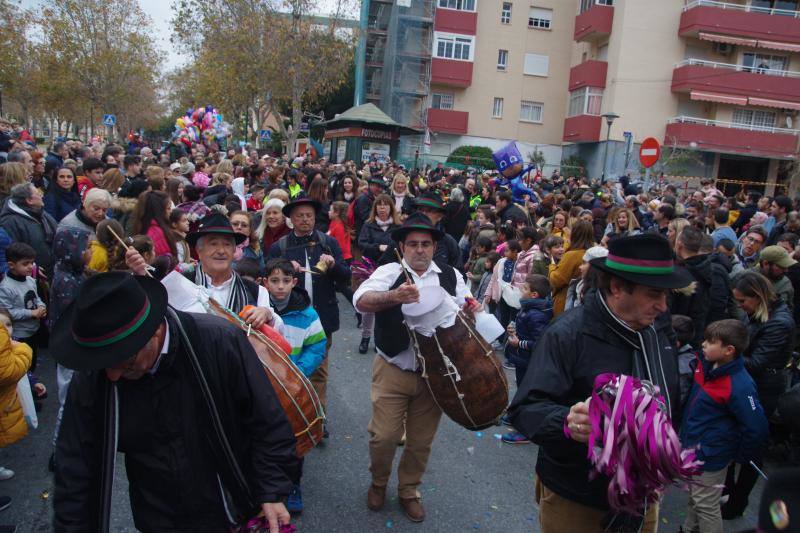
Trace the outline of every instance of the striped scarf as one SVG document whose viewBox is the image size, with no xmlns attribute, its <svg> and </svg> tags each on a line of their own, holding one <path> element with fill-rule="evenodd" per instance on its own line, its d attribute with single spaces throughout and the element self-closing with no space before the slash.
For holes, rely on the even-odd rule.
<svg viewBox="0 0 800 533">
<path fill-rule="evenodd" d="M 239 275 L 235 271 L 231 271 L 232 276 L 231 287 L 227 302 L 218 302 L 237 314 L 242 311 L 243 307 L 247 305 L 249 300 L 247 288 Z M 211 279 L 203 272 L 200 262 L 195 266 L 195 284 L 207 288 L 211 288 Z"/>
</svg>

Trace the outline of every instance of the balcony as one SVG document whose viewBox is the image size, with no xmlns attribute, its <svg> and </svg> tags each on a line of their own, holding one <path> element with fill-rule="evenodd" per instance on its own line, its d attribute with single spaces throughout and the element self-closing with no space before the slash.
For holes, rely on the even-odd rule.
<svg viewBox="0 0 800 533">
<path fill-rule="evenodd" d="M 793 159 L 797 157 L 798 130 L 752 126 L 690 117 L 677 117 L 669 121 L 666 130 L 665 145 L 717 152 L 771 158 Z"/>
<path fill-rule="evenodd" d="M 575 20 L 574 37 L 574 41 L 594 41 L 610 35 L 612 29 L 614 10 L 613 6 L 594 4 L 587 10 L 577 15 Z"/>
<path fill-rule="evenodd" d="M 429 108 L 427 118 L 428 127 L 431 131 L 436 132 L 455 134 L 466 134 L 468 130 L 468 123 L 469 113 L 467 112 L 441 109 Z"/>
<path fill-rule="evenodd" d="M 464 11 L 442 8 L 436 9 L 434 27 L 435 31 L 439 31 L 460 34 L 475 35 L 477 24 L 477 12 Z"/>
<path fill-rule="evenodd" d="M 710 0 L 694 0 L 685 4 L 679 27 L 679 36 L 697 36 L 701 33 L 708 32 L 730 36 L 764 40 L 759 46 L 766 48 L 774 48 L 783 44 L 800 44 L 800 12 L 796 11 L 762 8 Z"/>
<path fill-rule="evenodd" d="M 710 100 L 743 105 L 748 104 L 787 109 L 800 109 L 800 72 L 752 68 L 739 65 L 712 62 L 703 60 L 689 59 L 678 64 L 673 72 L 672 91 L 693 93 L 699 91 L 710 94 L 711 98 L 701 97 L 695 98 L 694 93 L 692 99 Z M 714 95 L 720 95 L 724 97 L 736 97 L 745 100 L 737 102 L 721 100 L 714 100 Z"/>
<path fill-rule="evenodd" d="M 606 88 L 606 83 L 608 63 L 604 61 L 588 60 L 574 67 L 570 70 L 569 87 L 570 92 L 583 87 L 591 87 Z"/>
<path fill-rule="evenodd" d="M 433 58 L 431 66 L 431 84 L 441 85 L 453 87 L 465 88 L 471 85 L 473 69 L 473 63 L 468 61 L 453 60 L 438 58 Z"/>
<path fill-rule="evenodd" d="M 579 115 L 571 117 L 565 119 L 564 126 L 563 141 L 572 143 L 587 142 L 596 142 L 600 140 L 602 121 L 602 117 L 593 115 Z"/>
</svg>

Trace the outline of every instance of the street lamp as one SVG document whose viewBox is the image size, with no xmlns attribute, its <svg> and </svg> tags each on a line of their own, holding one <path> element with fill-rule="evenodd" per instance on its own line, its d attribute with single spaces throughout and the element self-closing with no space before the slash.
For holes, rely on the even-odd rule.
<svg viewBox="0 0 800 533">
<path fill-rule="evenodd" d="M 603 164 L 603 168 L 601 180 L 601 184 L 605 184 L 606 178 L 607 162 L 608 156 L 608 152 L 610 140 L 610 133 L 613 122 L 620 116 L 613 112 L 608 112 L 600 116 L 604 117 L 608 127 L 607 132 L 607 136 L 604 154 Z"/>
</svg>

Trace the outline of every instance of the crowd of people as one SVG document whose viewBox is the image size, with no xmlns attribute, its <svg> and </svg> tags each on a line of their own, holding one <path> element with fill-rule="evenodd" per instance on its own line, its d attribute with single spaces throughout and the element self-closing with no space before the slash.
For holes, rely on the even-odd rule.
<svg viewBox="0 0 800 533">
<path fill-rule="evenodd" d="M 543 531 L 598 531 L 610 523 L 603 476 L 589 482 L 587 401 L 596 375 L 611 371 L 644 377 L 659 386 L 684 446 L 697 446 L 704 464 L 703 483 L 693 487 L 684 531 L 722 531 L 722 520 L 741 517 L 763 468 L 768 441 L 792 449 L 797 413 L 778 412 L 797 375 L 795 323 L 800 313 L 800 206 L 797 199 L 742 190 L 727 196 L 706 179 L 696 191 L 669 185 L 646 192 L 626 177 L 604 184 L 583 176 L 539 176 L 528 183 L 531 194 L 516 202 L 496 173 L 434 166 L 417 169 L 378 159 L 340 164 L 307 157 L 282 158 L 252 150 L 218 150 L 172 142 L 162 149 L 76 141 L 56 142 L 47 153 L 5 135 L 0 148 L 0 371 L 4 404 L 0 445 L 21 440 L 28 432 L 15 390 L 26 376 L 36 405 L 47 400 L 47 390 L 36 377 L 37 355 L 46 346 L 58 363 L 58 417 L 50 466 L 56 473 L 55 530 L 81 531 L 107 516 L 108 443 L 125 453 L 136 527 L 145 530 L 221 530 L 257 505 L 275 530 L 303 507 L 301 486 L 302 462 L 293 456 L 290 430 L 272 393 L 262 372 L 248 372 L 252 348 L 217 322 L 169 312 L 159 279 L 177 271 L 256 328 L 266 324 L 278 329 L 292 345 L 291 356 L 326 406 L 330 357 L 346 348 L 333 343 L 342 312 L 355 314 L 361 335 L 357 351 L 366 355 L 374 344 L 368 507 L 381 510 L 398 441 L 405 443 L 398 471 L 400 504 L 411 521 L 426 519 L 419 491 L 441 413 L 423 383 L 408 337 L 396 333 L 401 304 L 417 301 L 420 287 L 438 284 L 463 311 L 494 313 L 506 332 L 492 344 L 516 379 L 518 392 L 502 422 L 511 427 L 501 438 L 508 445 L 538 444 L 536 495 Z M 208 387 L 223 413 L 230 446 L 206 442 L 205 427 L 184 427 L 202 409 L 193 390 L 197 371 L 176 355 L 191 352 L 212 375 Z M 659 507 L 643 508 L 638 525 L 655 532 Z M 237 457 L 218 471 L 212 466 L 228 447 Z M 354 261 L 369 271 L 365 282 L 350 271 Z M 337 420 L 328 418 L 324 432 L 335 431 Z M 0 468 L 0 480 L 15 475 L 9 468 Z M 176 458 L 174 445 L 193 453 Z M 118 434 L 109 436 L 109 424 L 117 423 Z M 222 484 L 232 507 L 219 495 Z"/>
</svg>

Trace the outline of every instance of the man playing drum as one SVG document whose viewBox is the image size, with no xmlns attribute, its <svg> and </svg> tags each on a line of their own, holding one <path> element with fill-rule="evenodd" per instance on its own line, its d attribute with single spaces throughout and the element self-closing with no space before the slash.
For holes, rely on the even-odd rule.
<svg viewBox="0 0 800 533">
<path fill-rule="evenodd" d="M 432 261 L 438 240 L 444 236 L 423 213 L 413 213 L 392 235 L 403 255 L 402 264 L 396 262 L 379 267 L 354 293 L 353 302 L 358 311 L 376 313 L 375 338 L 379 356 L 374 359 L 371 393 L 373 412 L 368 428 L 370 435 L 370 467 L 372 482 L 367 495 L 367 505 L 372 510 L 380 510 L 383 506 L 395 451 L 402 436 L 405 420 L 406 442 L 398 467 L 398 497 L 405 514 L 411 521 L 422 522 L 426 516 L 417 489 L 421 482 L 442 412 L 436 403 L 419 369 L 408 330 L 404 326 L 403 304 L 414 304 L 420 301 L 420 288 L 440 286 L 452 299 L 453 306 L 472 314 L 481 308 L 471 297 L 462 276 L 452 267 Z"/>
</svg>

